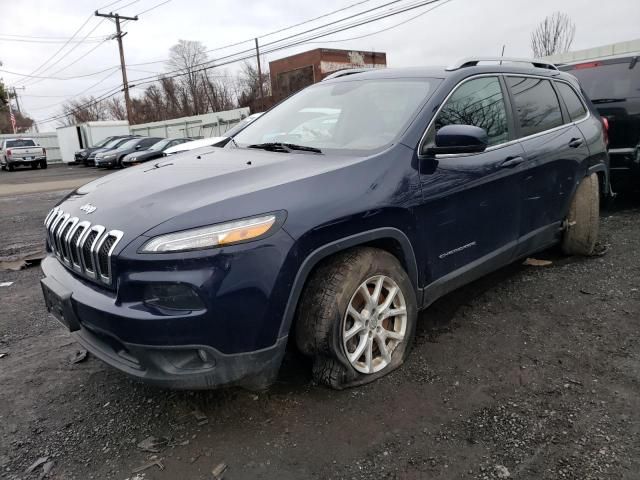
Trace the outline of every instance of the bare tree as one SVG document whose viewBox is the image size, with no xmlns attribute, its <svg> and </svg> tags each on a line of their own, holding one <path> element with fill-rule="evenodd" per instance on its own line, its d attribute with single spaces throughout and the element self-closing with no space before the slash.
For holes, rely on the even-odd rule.
<svg viewBox="0 0 640 480">
<path fill-rule="evenodd" d="M 169 70 L 182 74 L 178 78 L 177 82 L 182 88 L 181 97 L 184 113 L 188 115 L 196 115 L 206 112 L 206 100 L 199 70 L 202 69 L 203 64 L 207 62 L 208 58 L 204 44 L 198 41 L 179 40 L 178 43 L 170 48 L 169 57 L 167 64 Z"/>
<path fill-rule="evenodd" d="M 127 114 L 126 107 L 122 98 L 118 97 L 113 97 L 105 101 L 105 107 L 108 114 L 111 119 L 118 120 L 127 120 Z"/>
<path fill-rule="evenodd" d="M 111 118 L 105 103 L 103 100 L 97 100 L 93 96 L 89 97 L 81 97 L 77 99 L 71 100 L 63 104 L 61 114 L 65 116 L 58 122 L 62 125 L 71 125 L 91 121 L 107 120 Z"/>
<path fill-rule="evenodd" d="M 253 62 L 245 62 L 237 78 L 237 91 L 238 103 L 240 107 L 248 106 L 255 108 L 260 105 L 259 99 L 261 94 L 260 87 L 260 81 L 258 71 L 257 64 Z M 264 96 L 267 97 L 271 95 L 271 84 L 269 72 L 262 71 L 262 85 Z"/>
<path fill-rule="evenodd" d="M 531 34 L 531 46 L 534 57 L 538 58 L 559 53 L 563 53 L 569 50 L 573 42 L 575 34 L 575 25 L 571 20 L 569 16 L 560 12 L 555 12 L 551 16 L 547 16 L 537 27 Z"/>
</svg>

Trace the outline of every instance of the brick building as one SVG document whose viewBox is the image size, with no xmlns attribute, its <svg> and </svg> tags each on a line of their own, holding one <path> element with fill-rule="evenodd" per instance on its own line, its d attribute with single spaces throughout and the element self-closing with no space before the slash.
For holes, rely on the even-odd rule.
<svg viewBox="0 0 640 480">
<path fill-rule="evenodd" d="M 319 48 L 276 60 L 269 63 L 273 98 L 276 102 L 307 86 L 320 81 L 333 72 L 347 68 L 386 68 L 386 53 L 382 52 L 329 49 Z"/>
</svg>

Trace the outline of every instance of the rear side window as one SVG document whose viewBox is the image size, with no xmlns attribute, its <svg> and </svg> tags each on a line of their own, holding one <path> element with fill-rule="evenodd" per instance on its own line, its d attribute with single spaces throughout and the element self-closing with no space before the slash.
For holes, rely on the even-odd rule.
<svg viewBox="0 0 640 480">
<path fill-rule="evenodd" d="M 471 125 L 483 128 L 487 131 L 490 146 L 506 142 L 509 136 L 506 109 L 503 94 L 498 77 L 482 77 L 462 83 L 448 99 L 437 116 L 433 125 L 427 135 L 423 150 L 434 144 L 435 140 L 435 133 L 444 126 L 457 124 L 466 125 Z"/>
<path fill-rule="evenodd" d="M 556 82 L 556 86 L 566 106 L 572 121 L 574 121 L 584 116 L 587 112 L 584 105 L 573 88 L 566 84 L 561 82 Z"/>
<path fill-rule="evenodd" d="M 554 128 L 563 124 L 562 115 L 558 99 L 549 80 L 529 77 L 514 77 L 508 76 L 507 82 L 514 98 L 522 137 L 528 136 Z"/>
</svg>

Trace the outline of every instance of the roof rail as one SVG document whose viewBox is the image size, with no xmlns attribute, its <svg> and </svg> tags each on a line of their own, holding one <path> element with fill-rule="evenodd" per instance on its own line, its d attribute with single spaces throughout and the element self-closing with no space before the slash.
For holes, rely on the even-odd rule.
<svg viewBox="0 0 640 480">
<path fill-rule="evenodd" d="M 374 69 L 370 68 L 347 68 L 334 72 L 326 77 L 321 81 L 324 81 L 350 75 L 364 72 L 369 71 Z"/>
<path fill-rule="evenodd" d="M 448 71 L 452 71 L 471 66 L 476 66 L 481 62 L 491 62 L 524 63 L 530 64 L 534 67 L 552 70 L 558 70 L 556 66 L 552 63 L 544 60 L 536 59 L 515 58 L 507 57 L 476 57 L 472 58 L 466 58 L 462 59 L 445 69 Z"/>
</svg>

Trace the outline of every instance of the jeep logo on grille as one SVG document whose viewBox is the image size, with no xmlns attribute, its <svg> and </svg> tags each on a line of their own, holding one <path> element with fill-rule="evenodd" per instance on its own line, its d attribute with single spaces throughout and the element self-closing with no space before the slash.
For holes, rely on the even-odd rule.
<svg viewBox="0 0 640 480">
<path fill-rule="evenodd" d="M 90 214 L 94 212 L 97 208 L 97 207 L 89 203 L 80 207 L 80 210 L 84 211 L 85 213 Z"/>
</svg>

